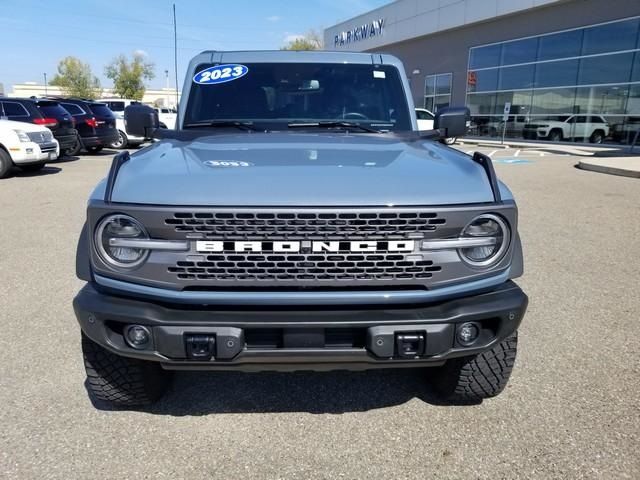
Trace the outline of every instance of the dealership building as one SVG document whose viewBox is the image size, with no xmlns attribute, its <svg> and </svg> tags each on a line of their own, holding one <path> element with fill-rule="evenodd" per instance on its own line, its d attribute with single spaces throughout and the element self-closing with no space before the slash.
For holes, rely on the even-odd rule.
<svg viewBox="0 0 640 480">
<path fill-rule="evenodd" d="M 512 137 L 564 139 L 570 141 L 605 141 L 629 142 L 640 128 L 640 0 L 454 0 L 398 0 L 324 30 L 325 48 L 329 50 L 379 52 L 392 53 L 404 62 L 416 106 L 434 111 L 447 106 L 468 106 L 472 116 L 472 135 L 495 136 L 503 132 Z"/>
</svg>

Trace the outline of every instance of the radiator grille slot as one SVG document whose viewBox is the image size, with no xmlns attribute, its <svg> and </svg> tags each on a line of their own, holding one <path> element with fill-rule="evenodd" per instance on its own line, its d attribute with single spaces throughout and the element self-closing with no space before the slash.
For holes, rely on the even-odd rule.
<svg viewBox="0 0 640 480">
<path fill-rule="evenodd" d="M 433 231 L 447 222 L 435 212 L 413 212 L 328 213 L 281 213 L 273 212 L 251 213 L 213 212 L 195 213 L 181 212 L 165 219 L 165 224 L 171 226 L 176 232 L 183 233 L 190 238 L 237 240 L 315 240 L 350 239 L 348 240 L 402 239 L 412 235 L 419 236 L 424 233 Z"/>
<path fill-rule="evenodd" d="M 175 265 L 168 268 L 168 272 L 176 276 L 180 280 L 235 281 L 299 281 L 303 282 L 324 281 L 337 281 L 380 280 L 384 281 L 403 280 L 420 280 L 420 284 L 442 269 L 428 260 L 406 260 L 403 254 L 315 254 L 223 254 L 206 256 L 206 261 L 193 262 L 189 261 L 178 261 Z"/>
</svg>

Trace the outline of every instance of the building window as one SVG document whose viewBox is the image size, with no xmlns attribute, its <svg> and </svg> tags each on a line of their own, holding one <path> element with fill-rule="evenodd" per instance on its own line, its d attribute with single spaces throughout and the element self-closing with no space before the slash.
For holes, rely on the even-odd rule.
<svg viewBox="0 0 640 480">
<path fill-rule="evenodd" d="M 452 76 L 451 72 L 442 74 L 428 75 L 425 82 L 425 91 L 424 108 L 435 113 L 438 109 L 448 107 L 451 101 Z"/>
<path fill-rule="evenodd" d="M 472 121 L 478 135 L 493 135 L 506 130 L 508 136 L 523 137 L 526 124 L 536 125 L 555 118 L 575 118 L 579 121 L 590 118 L 604 119 L 609 129 L 608 140 L 627 141 L 631 131 L 635 131 L 640 123 L 640 103 L 637 96 L 640 91 L 640 16 L 617 21 L 470 48 L 467 77 L 467 106 L 471 109 Z M 426 109 L 437 106 L 439 74 L 427 78 L 425 97 Z M 601 136 L 579 135 L 582 130 L 578 129 L 564 140 L 584 141 Z M 506 127 L 503 114 L 506 102 L 511 105 Z M 589 125 L 595 123 L 584 120 Z"/>
</svg>

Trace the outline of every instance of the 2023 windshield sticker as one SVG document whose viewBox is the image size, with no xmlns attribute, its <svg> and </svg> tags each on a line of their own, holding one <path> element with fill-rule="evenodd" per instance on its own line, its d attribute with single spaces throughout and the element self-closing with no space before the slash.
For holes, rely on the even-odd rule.
<svg viewBox="0 0 640 480">
<path fill-rule="evenodd" d="M 247 74 L 249 70 L 247 66 L 240 64 L 224 64 L 206 68 L 196 73 L 193 78 L 193 82 L 202 85 L 213 85 L 237 80 Z"/>
</svg>

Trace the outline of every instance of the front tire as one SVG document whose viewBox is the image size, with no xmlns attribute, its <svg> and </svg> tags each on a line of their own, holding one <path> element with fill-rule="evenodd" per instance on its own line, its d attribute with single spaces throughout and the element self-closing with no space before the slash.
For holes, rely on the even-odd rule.
<svg viewBox="0 0 640 480">
<path fill-rule="evenodd" d="M 0 148 L 0 178 L 6 177 L 10 171 L 13 165 L 12 159 L 9 155 L 4 149 Z"/>
<path fill-rule="evenodd" d="M 116 406 L 142 406 L 151 404 L 160 398 L 168 388 L 171 378 L 170 372 L 164 371 L 158 363 L 118 356 L 89 339 L 86 335 L 82 332 L 82 348 L 87 379 L 87 388 L 93 397 Z"/>
<path fill-rule="evenodd" d="M 459 358 L 447 361 L 445 365 L 438 369 L 433 380 L 433 386 L 440 398 L 448 403 L 478 403 L 484 399 L 496 396 L 503 391 L 510 377 L 515 362 L 517 350 L 517 332 L 514 332 L 491 349 L 475 356 Z"/>
<path fill-rule="evenodd" d="M 118 139 L 114 142 L 109 145 L 111 148 L 118 149 L 122 149 L 127 148 L 128 144 L 128 138 L 125 133 L 119 130 L 118 133 Z"/>
<path fill-rule="evenodd" d="M 590 143 L 599 144 L 603 142 L 604 138 L 604 132 L 601 130 L 597 130 L 592 133 L 592 134 L 589 139 Z"/>
<path fill-rule="evenodd" d="M 559 142 L 563 140 L 563 136 L 562 131 L 558 129 L 555 129 L 550 132 L 548 137 L 549 141 L 554 142 Z"/>
</svg>

